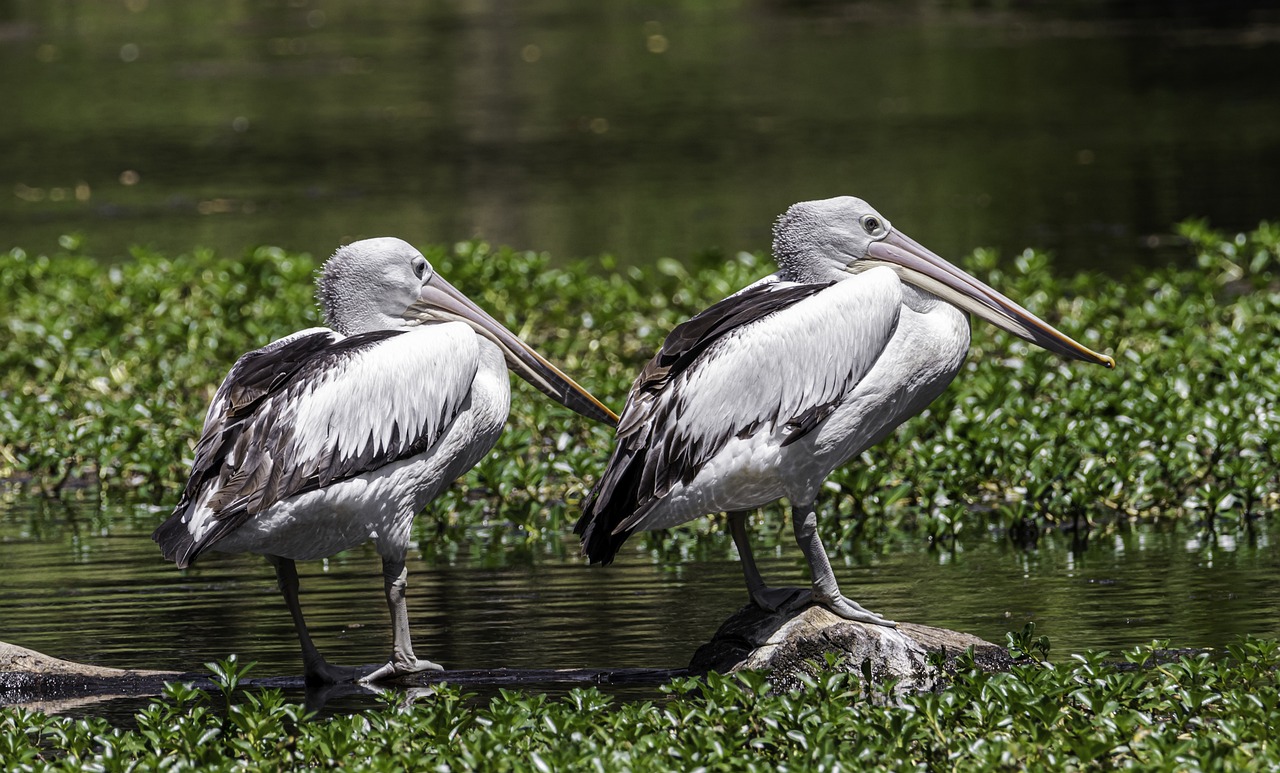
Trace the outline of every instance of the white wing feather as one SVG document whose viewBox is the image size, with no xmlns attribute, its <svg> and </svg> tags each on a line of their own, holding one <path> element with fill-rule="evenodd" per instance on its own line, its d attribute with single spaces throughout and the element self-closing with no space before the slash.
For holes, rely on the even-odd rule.
<svg viewBox="0 0 1280 773">
<path fill-rule="evenodd" d="M 371 441 L 377 454 L 388 448 L 397 425 L 402 439 L 409 433 L 438 437 L 469 393 L 479 364 L 479 351 L 475 333 L 463 323 L 452 323 L 421 328 L 386 340 L 343 361 L 320 374 L 305 395 L 296 401 L 295 428 L 290 456 L 296 460 L 313 459 L 330 454 L 344 460 L 365 451 Z"/>
<path fill-rule="evenodd" d="M 888 269 L 875 269 L 836 284 L 814 296 L 728 334 L 707 350 L 697 363 L 675 378 L 667 391 L 667 399 L 679 402 L 674 411 L 660 411 L 669 417 L 668 425 L 655 434 L 674 433 L 673 446 L 740 433 L 755 427 L 772 428 L 842 396 L 866 376 L 895 331 L 902 305 L 901 281 Z"/>
<path fill-rule="evenodd" d="M 323 328 L 296 333 L 240 358 L 218 391 L 208 414 L 189 483 L 173 515 L 152 534 L 168 558 L 184 566 L 212 544 L 276 502 L 335 480 L 353 477 L 431 448 L 467 403 L 481 361 L 476 333 L 462 322 L 421 327 L 377 340 L 350 340 Z M 307 346 L 306 359 L 294 359 L 290 369 L 273 375 L 270 360 L 273 352 L 287 358 L 289 346 Z M 239 409 L 233 403 L 238 392 L 246 402 Z M 299 340 L 323 332 L 328 339 Z"/>
</svg>

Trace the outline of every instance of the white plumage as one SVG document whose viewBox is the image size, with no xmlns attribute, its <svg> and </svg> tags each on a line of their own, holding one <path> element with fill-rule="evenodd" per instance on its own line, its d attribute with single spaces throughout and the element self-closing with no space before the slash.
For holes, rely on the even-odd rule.
<svg viewBox="0 0 1280 773">
<path fill-rule="evenodd" d="M 396 428 L 420 428 L 425 436 L 436 437 L 444 430 L 443 421 L 454 415 L 471 390 L 473 380 L 480 365 L 479 340 L 473 330 L 458 322 L 410 331 L 370 348 L 359 358 L 323 374 L 297 406 L 293 444 L 294 457 L 301 459 L 316 458 L 335 452 L 343 458 L 362 453 L 371 441 L 379 454 L 389 447 Z M 372 428 L 368 428 L 368 416 L 377 417 Z"/>
<path fill-rule="evenodd" d="M 245 424 L 241 438 L 224 462 L 222 480 L 206 487 L 199 500 L 190 503 L 181 516 L 197 546 L 223 513 L 247 504 L 238 498 L 214 511 L 208 503 L 251 455 L 257 459 L 255 473 L 266 478 L 288 474 L 316 480 L 323 488 L 300 492 L 267 506 L 209 547 L 222 552 L 248 552 L 304 561 L 327 556 L 372 540 L 382 556 L 403 556 L 409 542 L 408 529 L 389 526 L 405 508 L 417 512 L 481 458 L 497 440 L 509 409 L 510 393 L 505 363 L 497 347 L 460 322 L 408 330 L 308 372 L 295 388 L 282 390 L 265 399 Z M 351 468 L 361 455 L 370 457 L 364 473 L 330 483 L 328 468 Z M 235 369 L 214 399 L 218 421 L 227 413 L 227 385 L 234 383 Z M 331 330 L 311 329 L 336 345 L 347 338 Z M 404 447 L 425 446 L 425 451 L 403 458 Z M 260 496 L 263 488 L 255 487 L 246 496 Z M 400 518 L 407 527 L 412 518 Z"/>
<path fill-rule="evenodd" d="M 683 371 L 662 394 L 673 403 L 659 414 L 666 420 L 649 428 L 653 435 L 676 449 L 705 444 L 706 438 L 725 437 L 724 445 L 701 461 L 704 467 L 688 484 L 677 484 L 642 520 L 622 522 L 622 529 L 662 529 L 704 513 L 755 508 L 781 497 L 810 496 L 840 460 L 827 465 L 813 453 L 826 457 L 834 449 L 791 439 L 799 429 L 790 422 L 811 407 L 844 400 L 860 383 L 896 329 L 900 310 L 900 283 L 890 271 L 871 271 L 860 281 L 835 284 L 820 293 L 736 329 L 716 341 L 699 359 L 699 366 Z M 845 339 L 832 346 L 831 330 L 851 330 Z M 621 423 L 629 421 L 631 406 L 622 412 Z"/>
<path fill-rule="evenodd" d="M 816 529 L 815 498 L 825 478 L 838 466 L 866 450 L 937 397 L 959 371 L 971 342 L 967 310 L 1058 354 L 1114 366 L 1110 358 L 1091 352 L 902 234 L 862 200 L 846 197 L 794 205 L 777 222 L 774 250 L 782 270 L 716 304 L 675 329 L 637 379 L 623 411 L 610 463 L 586 502 L 577 529 L 590 560 L 608 563 L 631 532 L 669 527 L 708 513 L 727 511 L 752 599 L 766 609 L 812 597 L 848 619 L 892 625 L 841 594 Z M 747 512 L 783 497 L 790 500 L 797 539 L 808 558 L 814 583 L 811 592 L 766 587 L 755 568 L 745 530 Z"/>
<path fill-rule="evenodd" d="M 326 264 L 317 288 L 328 320 L 336 327 L 303 330 L 241 356 L 217 391 L 206 417 L 187 486 L 174 512 L 153 534 L 165 557 L 185 568 L 206 550 L 260 553 L 273 563 L 300 639 L 309 682 L 352 679 L 354 671 L 328 665 L 311 642 L 298 602 L 295 560 L 322 558 L 372 540 L 381 556 L 394 640 L 391 660 L 365 678 L 378 679 L 440 667 L 413 654 L 404 599 L 406 583 L 405 559 L 413 516 L 493 448 L 508 414 L 510 399 L 508 365 L 548 395 L 586 416 L 613 424 L 615 415 L 436 275 L 419 252 L 399 239 L 373 239 L 342 247 Z"/>
</svg>

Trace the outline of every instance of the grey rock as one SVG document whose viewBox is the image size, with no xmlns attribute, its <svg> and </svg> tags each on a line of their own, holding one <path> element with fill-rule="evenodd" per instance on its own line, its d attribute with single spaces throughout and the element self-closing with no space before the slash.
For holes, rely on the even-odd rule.
<svg viewBox="0 0 1280 773">
<path fill-rule="evenodd" d="M 900 624 L 898 628 L 858 623 L 843 619 L 817 605 L 771 613 L 749 604 L 726 621 L 709 642 L 698 649 L 689 667 L 695 673 L 753 670 L 768 671 L 775 689 L 786 690 L 799 686 L 801 673 L 811 674 L 825 666 L 828 653 L 839 657 L 839 668 L 859 673 L 868 687 L 895 682 L 894 693 L 940 689 L 952 671 L 957 658 L 972 646 L 976 665 L 988 670 L 1005 670 L 1013 663 L 1005 648 L 965 633 L 909 623 Z"/>
</svg>

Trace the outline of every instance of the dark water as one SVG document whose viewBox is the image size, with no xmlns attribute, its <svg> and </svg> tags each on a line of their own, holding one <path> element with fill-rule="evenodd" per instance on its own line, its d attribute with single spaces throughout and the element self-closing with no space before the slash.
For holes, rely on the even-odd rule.
<svg viewBox="0 0 1280 773">
<path fill-rule="evenodd" d="M 1051 639 L 1055 659 L 1086 649 L 1120 650 L 1166 638 L 1174 647 L 1221 647 L 1244 635 L 1280 637 L 1279 550 L 1263 524 L 1250 536 L 1204 537 L 1189 529 L 1146 525 L 1117 536 L 1096 537 L 1081 551 L 1072 551 L 1068 538 L 1046 537 L 1034 551 L 1019 550 L 998 537 L 973 537 L 955 551 L 941 553 L 915 543 L 885 555 L 834 557 L 845 593 L 898 620 L 959 629 L 998 643 L 1031 619 Z M 0 505 L 0 639 L 67 659 L 114 667 L 202 671 L 202 664 L 235 653 L 243 661 L 257 661 L 253 677 L 296 675 L 302 671 L 295 638 L 269 566 L 255 557 L 214 555 L 185 574 L 162 561 L 147 533 L 166 513 L 142 506 L 61 503 L 11 495 Z M 727 544 L 723 556 L 659 563 L 642 551 L 625 554 L 609 569 L 589 568 L 576 559 L 518 556 L 427 560 L 417 551 L 409 562 L 411 621 L 418 653 L 452 668 L 680 668 L 746 598 L 739 567 Z M 337 664 L 368 664 L 386 661 L 391 634 L 374 551 L 358 550 L 329 560 L 300 564 L 304 609 L 320 649 Z M 803 583 L 806 573 L 800 553 L 786 540 L 779 551 L 761 550 L 761 569 L 774 584 Z M 100 705 L 71 710 L 111 713 Z"/>
<path fill-rule="evenodd" d="M 80 232 L 90 253 L 114 259 L 135 242 L 175 253 L 203 244 L 234 254 L 265 242 L 326 256 L 340 241 L 391 233 L 422 243 L 477 237 L 564 257 L 614 253 L 636 264 L 717 247 L 727 252 L 766 249 L 771 220 L 791 202 L 849 192 L 866 197 L 910 234 L 947 256 L 990 244 L 1009 254 L 1030 245 L 1057 250 L 1063 267 L 1124 271 L 1128 266 L 1188 259 L 1162 236 L 1177 219 L 1205 215 L 1222 228 L 1243 229 L 1276 216 L 1280 154 L 1280 14 L 1275 3 L 1106 2 L 992 3 L 733 0 L 624 4 L 574 0 L 486 0 L 464 3 L 251 0 L 237 3 L 108 2 L 86 3 L 0 0 L 0 249 L 53 250 L 60 234 Z"/>
</svg>

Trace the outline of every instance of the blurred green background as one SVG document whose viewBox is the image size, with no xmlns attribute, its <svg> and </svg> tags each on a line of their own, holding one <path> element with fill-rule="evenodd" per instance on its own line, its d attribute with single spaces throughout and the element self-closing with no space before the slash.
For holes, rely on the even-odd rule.
<svg viewBox="0 0 1280 773">
<path fill-rule="evenodd" d="M 793 201 L 849 193 L 865 197 L 910 235 L 953 258 L 983 244 L 1010 254 L 1027 246 L 1053 250 L 1059 267 L 1110 270 L 1190 259 L 1167 235 L 1173 222 L 1195 215 L 1226 229 L 1246 229 L 1275 214 L 1280 148 L 1280 10 L 1259 3 L 1007 2 L 809 2 L 792 0 L 602 3 L 591 0 L 463 1 L 249 0 L 191 3 L 162 0 L 0 0 L 0 249 L 53 250 L 60 234 L 82 233 L 84 251 L 108 259 L 124 257 L 133 243 L 175 254 L 198 245 L 235 255 L 264 242 L 325 256 L 343 241 L 376 234 L 396 234 L 420 244 L 478 237 L 563 258 L 611 253 L 636 265 L 716 247 L 726 252 L 767 249 L 772 219 Z"/>
</svg>

